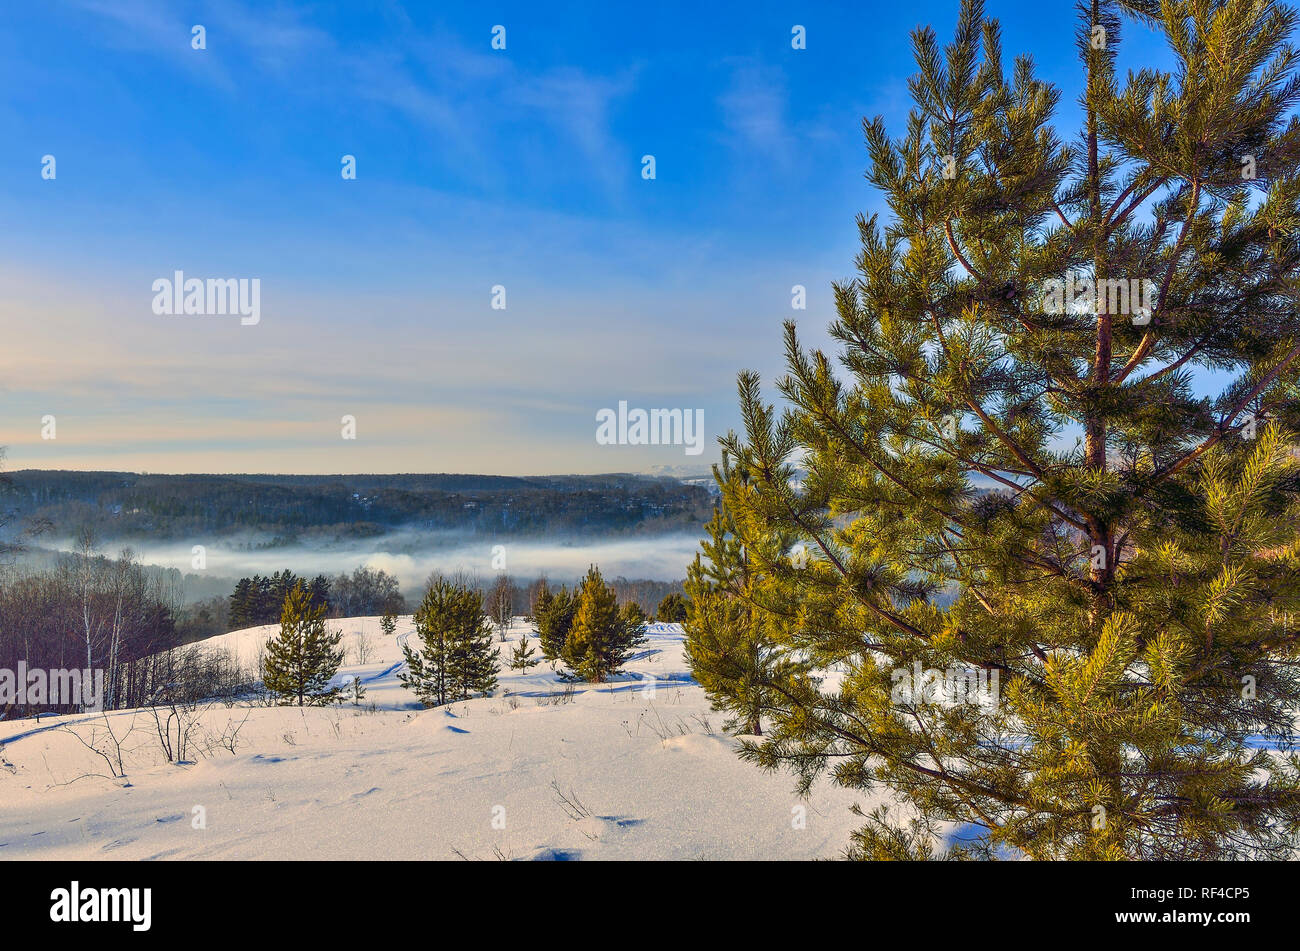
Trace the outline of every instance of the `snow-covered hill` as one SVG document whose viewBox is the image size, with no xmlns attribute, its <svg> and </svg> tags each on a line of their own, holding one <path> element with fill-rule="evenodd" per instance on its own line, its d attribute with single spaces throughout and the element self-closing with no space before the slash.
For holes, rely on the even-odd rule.
<svg viewBox="0 0 1300 951">
<path fill-rule="evenodd" d="M 193 727 L 188 764 L 167 763 L 153 714 L 140 711 L 0 723 L 0 859 L 259 859 L 754 859 L 835 857 L 859 821 L 848 810 L 852 802 L 875 805 L 827 784 L 802 803 L 788 775 L 768 774 L 742 762 L 684 661 L 680 633 L 655 632 L 618 683 L 566 686 L 544 663 L 525 676 L 503 668 L 497 695 L 425 711 L 397 681 L 403 639 L 413 630 L 410 617 L 399 620 L 396 639 L 381 636 L 378 617 L 339 620 L 350 655 L 338 682 L 361 678 L 367 693 L 360 705 L 310 709 L 213 704 L 202 711 Z M 234 651 L 250 669 L 274 625 L 224 634 L 205 643 Z M 529 627 L 518 619 L 501 648 L 503 659 Z M 365 664 L 354 663 L 358 636 L 373 645 Z M 125 778 L 116 778 L 116 744 L 107 736 L 110 727 L 121 746 Z"/>
</svg>

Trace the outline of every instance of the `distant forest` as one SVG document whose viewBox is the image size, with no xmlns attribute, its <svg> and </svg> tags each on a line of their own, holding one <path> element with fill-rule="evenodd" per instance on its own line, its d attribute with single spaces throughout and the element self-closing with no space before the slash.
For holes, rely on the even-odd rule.
<svg viewBox="0 0 1300 951">
<path fill-rule="evenodd" d="M 0 497 L 0 509 L 14 528 L 56 533 L 91 528 L 101 540 L 147 537 L 156 541 L 216 535 L 263 534 L 271 546 L 320 539 L 359 539 L 405 528 L 530 536 L 565 534 L 635 535 L 698 529 L 710 518 L 713 502 L 708 489 L 669 478 L 623 474 L 588 476 L 518 477 L 443 474 L 306 476 L 300 475 L 156 475 L 115 472 L 21 470 L 11 473 Z"/>
</svg>

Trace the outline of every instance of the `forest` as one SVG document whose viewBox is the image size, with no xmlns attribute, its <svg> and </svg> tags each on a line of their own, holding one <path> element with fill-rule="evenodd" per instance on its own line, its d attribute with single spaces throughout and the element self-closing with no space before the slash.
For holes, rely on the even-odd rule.
<svg viewBox="0 0 1300 951">
<path fill-rule="evenodd" d="M 90 528 L 102 540 L 148 538 L 154 542 L 190 538 L 199 533 L 211 536 L 265 535 L 267 547 L 317 540 L 345 540 L 378 536 L 399 527 L 426 530 L 451 530 L 522 537 L 562 534 L 635 535 L 698 529 L 710 516 L 712 505 L 708 489 L 669 478 L 622 474 L 591 476 L 510 477 L 471 475 L 158 475 L 115 472 L 20 470 L 12 473 L 0 496 L 0 509 L 12 525 L 36 536 Z"/>
</svg>

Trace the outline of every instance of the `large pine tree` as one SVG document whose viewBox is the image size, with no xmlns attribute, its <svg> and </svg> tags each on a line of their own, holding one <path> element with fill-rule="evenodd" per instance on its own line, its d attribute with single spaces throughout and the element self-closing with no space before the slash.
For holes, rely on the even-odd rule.
<svg viewBox="0 0 1300 951">
<path fill-rule="evenodd" d="M 344 651 L 340 646 L 342 631 L 328 631 L 325 624 L 326 604 L 314 600 L 300 582 L 286 592 L 280 618 L 280 634 L 268 643 L 262 674 L 267 691 L 278 698 L 281 704 L 317 705 L 329 702 L 338 694 L 338 688 L 329 685 L 342 662 Z"/>
<path fill-rule="evenodd" d="M 1297 671 L 1300 546 L 1296 464 L 1300 191 L 1293 11 L 1260 0 L 1089 0 L 1079 5 L 1077 45 L 1082 72 L 1081 129 L 1068 142 L 1052 124 L 1060 95 L 1022 58 L 1004 72 L 997 24 L 965 0 L 953 42 L 942 49 L 930 28 L 915 31 L 914 108 L 902 139 L 890 139 L 880 119 L 865 124 L 872 183 L 883 193 L 890 219 L 860 218 L 859 277 L 835 285 L 837 359 L 805 348 L 788 325 L 782 414 L 763 401 L 755 374 L 740 376 L 744 435 L 725 438 L 723 451 L 742 478 L 718 480 L 737 536 L 754 568 L 749 604 L 777 649 L 764 740 L 748 742 L 743 755 L 768 768 L 790 767 L 805 787 L 824 771 L 849 788 L 892 790 L 918 820 L 904 829 L 876 812 L 850 844 L 852 856 L 942 855 L 946 823 L 970 824 L 986 833 L 966 854 L 1002 849 L 1038 858 L 1218 858 L 1291 854 L 1300 817 L 1300 761 L 1266 742 L 1292 736 L 1300 688 Z M 1149 28 L 1166 38 L 1175 69 L 1118 72 L 1123 30 Z M 977 672 L 994 697 L 924 689 L 936 675 L 957 686 Z M 804 568 L 772 553 L 788 535 L 813 553 Z"/>
</svg>

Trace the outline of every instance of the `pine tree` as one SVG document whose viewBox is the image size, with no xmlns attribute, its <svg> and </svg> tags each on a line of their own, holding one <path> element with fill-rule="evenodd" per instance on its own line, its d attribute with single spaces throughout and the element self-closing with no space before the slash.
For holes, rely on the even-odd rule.
<svg viewBox="0 0 1300 951">
<path fill-rule="evenodd" d="M 239 629 L 250 626 L 256 623 L 253 619 L 251 601 L 253 588 L 250 578 L 241 578 L 237 583 L 233 593 L 230 597 L 229 624 L 232 629 Z"/>
<path fill-rule="evenodd" d="M 290 570 L 286 569 L 272 575 L 267 581 L 265 589 L 265 599 L 261 619 L 262 623 L 268 623 L 278 617 L 282 606 L 289 593 L 302 582 Z M 311 593 L 309 589 L 307 593 L 310 604 L 311 598 Z"/>
<path fill-rule="evenodd" d="M 649 619 L 640 604 L 634 601 L 627 601 L 620 610 L 620 616 L 628 629 L 639 633 L 643 630 Z"/>
<path fill-rule="evenodd" d="M 283 593 L 277 598 L 272 588 L 272 582 L 270 578 L 254 575 L 251 580 L 250 597 L 250 616 L 255 624 L 268 623 L 276 617 L 282 606 L 284 598 Z"/>
<path fill-rule="evenodd" d="M 824 772 L 853 789 L 889 789 L 910 808 L 912 825 L 876 812 L 853 838 L 848 854 L 864 857 L 947 855 L 935 830 L 950 822 L 985 830 L 966 855 L 1002 849 L 1036 858 L 1213 859 L 1291 855 L 1300 821 L 1300 763 L 1251 739 L 1292 734 L 1299 693 L 1293 613 L 1300 604 L 1296 390 L 1300 124 L 1288 118 L 1299 97 L 1291 9 L 1255 0 L 1085 0 L 1076 37 L 1084 80 L 1080 135 L 1068 143 L 1052 125 L 1060 93 L 1035 78 L 1028 58 L 1003 73 L 997 25 L 964 0 L 954 41 L 942 50 L 930 28 L 915 31 L 914 107 L 902 140 L 890 139 L 880 118 L 865 124 L 872 183 L 881 191 L 891 219 L 860 218 L 859 277 L 835 286 L 837 359 L 805 348 L 787 325 L 783 413 L 763 402 L 755 373 L 740 375 L 743 434 L 724 438 L 724 452 L 745 478 L 718 482 L 739 543 L 762 563 L 748 602 L 775 651 L 765 738 L 746 742 L 742 755 L 766 768 L 791 768 L 804 789 Z M 1136 18 L 1165 36 L 1177 69 L 1117 71 L 1121 34 Z M 801 568 L 764 554 L 779 535 L 795 537 L 814 556 Z"/>
<path fill-rule="evenodd" d="M 560 657 L 578 678 L 600 684 L 619 671 L 628 658 L 631 650 L 641 640 L 639 623 L 634 629 L 619 611 L 615 592 L 607 585 L 598 569 L 593 565 L 579 588 L 571 627 Z"/>
<path fill-rule="evenodd" d="M 509 667 L 524 674 L 531 668 L 538 665 L 541 661 L 533 657 L 535 653 L 526 635 L 518 642 L 512 652 Z"/>
<path fill-rule="evenodd" d="M 415 633 L 420 641 L 420 650 L 414 650 L 406 643 L 402 647 L 407 671 L 398 674 L 398 680 L 408 689 L 412 690 L 426 707 L 440 706 L 449 702 L 451 694 L 447 676 L 448 662 L 448 639 L 450 625 L 446 619 L 454 613 L 455 598 L 452 584 L 439 578 L 428 589 L 413 615 Z"/>
<path fill-rule="evenodd" d="M 764 562 L 781 565 L 786 557 L 787 539 L 755 533 L 755 541 L 766 545 L 762 555 L 751 556 L 738 539 L 736 527 L 725 504 L 717 507 L 707 529 L 710 537 L 701 543 L 702 552 L 688 569 L 684 648 L 694 677 L 708 692 L 714 709 L 728 713 L 727 729 L 746 735 L 762 735 L 762 717 L 767 709 L 779 708 L 781 698 L 772 685 L 790 677 L 796 666 L 791 660 L 781 660 L 777 645 L 764 633 L 762 612 L 756 610 L 753 602 Z M 725 458 L 714 474 L 718 482 L 731 482 L 739 478 Z"/>
<path fill-rule="evenodd" d="M 544 582 L 533 607 L 534 632 L 537 636 L 544 656 L 549 661 L 555 661 L 561 658 L 572 625 L 574 613 L 577 607 L 576 598 L 563 586 L 558 593 L 553 594 Z"/>
<path fill-rule="evenodd" d="M 664 597 L 660 602 L 655 613 L 655 619 L 660 622 L 673 623 L 683 623 L 687 618 L 688 606 L 682 594 L 674 592 Z"/>
<path fill-rule="evenodd" d="M 280 634 L 268 643 L 262 674 L 267 691 L 278 698 L 280 704 L 317 705 L 330 702 L 339 691 L 329 685 L 343 660 L 344 652 L 339 645 L 342 639 L 342 631 L 327 632 L 324 616 L 327 606 L 313 602 L 299 582 L 286 594 L 280 617 Z"/>
<path fill-rule="evenodd" d="M 438 577 L 430 586 L 414 615 L 415 631 L 421 642 L 419 652 L 402 645 L 408 671 L 397 676 L 428 707 L 440 706 L 457 699 L 468 699 L 474 694 L 486 694 L 495 688 L 499 657 L 492 645 L 491 628 L 483 613 L 482 595 L 469 587 Z"/>
<path fill-rule="evenodd" d="M 391 637 L 395 635 L 396 627 L 396 615 L 391 611 L 387 611 L 382 615 L 380 624 L 381 628 L 381 633 L 385 636 Z"/>
<path fill-rule="evenodd" d="M 309 595 L 313 603 L 325 605 L 328 612 L 330 605 L 329 601 L 330 589 L 330 582 L 324 575 L 317 575 L 310 583 L 307 587 Z"/>
<path fill-rule="evenodd" d="M 457 625 L 450 643 L 448 677 L 454 695 L 465 701 L 473 695 L 489 695 L 497 685 L 500 657 L 498 649 L 493 645 L 492 626 L 485 615 L 482 596 L 477 590 L 467 589 L 465 601 L 470 605 L 464 608 L 465 621 Z M 476 623 L 470 623 L 468 617 L 473 610 L 477 612 Z"/>
</svg>

